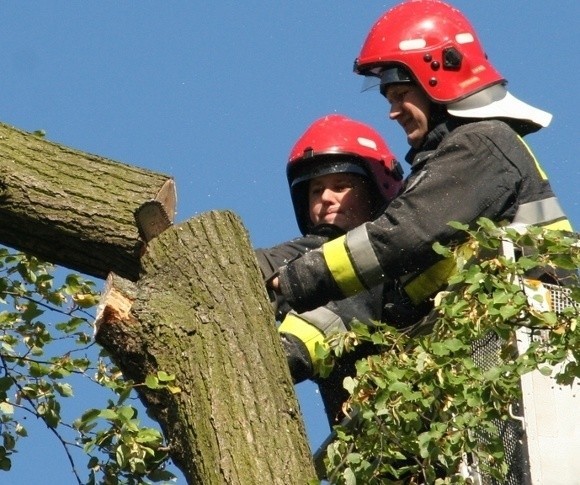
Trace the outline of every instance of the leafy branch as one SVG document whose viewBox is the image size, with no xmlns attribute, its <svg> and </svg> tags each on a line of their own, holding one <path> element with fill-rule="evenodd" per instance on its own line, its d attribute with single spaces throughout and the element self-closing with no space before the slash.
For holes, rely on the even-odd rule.
<svg viewBox="0 0 580 485">
<path fill-rule="evenodd" d="M 168 449 L 159 430 L 142 426 L 139 421 L 137 408 L 128 403 L 134 398 L 134 383 L 124 380 L 120 372 L 103 351 L 99 352 L 93 342 L 92 313 L 99 298 L 94 282 L 75 274 L 66 275 L 62 283 L 56 284 L 53 266 L 34 257 L 0 248 L 0 405 L 0 470 L 9 471 L 19 440 L 29 436 L 23 420 L 27 414 L 39 418 L 62 446 L 77 483 L 133 484 L 169 481 L 175 477 L 163 468 L 168 460 Z M 63 422 L 61 408 L 67 399 L 74 399 L 73 376 L 80 376 L 111 396 L 103 408 L 93 407 L 71 423 Z M 171 376 L 161 373 L 140 384 L 179 393 Z M 88 477 L 83 478 L 76 464 L 72 449 L 83 450 L 87 455 Z"/>
<path fill-rule="evenodd" d="M 338 355 L 363 342 L 371 342 L 377 347 L 377 353 L 357 363 L 357 375 L 344 383 L 351 396 L 344 409 L 353 419 L 349 425 L 336 427 L 337 438 L 328 448 L 325 462 L 331 483 L 349 484 L 430 483 L 469 483 L 469 478 L 459 471 L 476 463 L 480 472 L 502 483 L 509 470 L 501 432 L 510 420 L 521 393 L 520 376 L 536 370 L 553 377 L 558 384 L 578 386 L 580 375 L 580 338 L 578 327 L 580 308 L 580 289 L 578 278 L 580 247 L 576 236 L 532 227 L 523 235 L 512 229 L 496 227 L 491 221 L 482 219 L 475 230 L 456 224 L 451 224 L 469 234 L 469 243 L 456 248 L 434 247 L 442 255 L 455 257 L 458 267 L 446 290 L 435 297 L 435 310 L 412 330 L 404 332 L 378 322 L 372 330 L 366 325 L 355 325 L 352 331 L 333 338 L 334 353 Z M 557 286 L 566 303 L 562 308 L 552 309 L 545 294 L 536 290 L 543 287 L 533 276 L 551 274 L 549 283 Z M 522 327 L 535 336 L 527 349 L 517 349 L 516 334 Z M 501 254 L 500 249 L 509 240 L 518 257 L 511 258 Z"/>
</svg>

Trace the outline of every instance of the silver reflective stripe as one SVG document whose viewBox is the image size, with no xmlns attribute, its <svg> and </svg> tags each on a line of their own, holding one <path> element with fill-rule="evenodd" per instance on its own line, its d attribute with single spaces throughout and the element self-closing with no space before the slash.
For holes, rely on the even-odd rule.
<svg viewBox="0 0 580 485">
<path fill-rule="evenodd" d="M 566 217 L 556 197 L 552 197 L 550 198 L 522 204 L 518 208 L 511 225 L 539 225 L 555 221 Z"/>
<path fill-rule="evenodd" d="M 301 319 L 306 321 L 317 328 L 326 336 L 336 332 L 345 332 L 347 329 L 342 319 L 335 313 L 325 307 L 319 307 L 314 310 L 305 312 L 298 315 Z"/>
<path fill-rule="evenodd" d="M 362 225 L 348 232 L 346 236 L 346 246 L 350 255 L 358 276 L 366 288 L 372 288 L 382 282 L 383 272 L 379 262 L 371 245 L 366 227 L 366 225 Z"/>
</svg>

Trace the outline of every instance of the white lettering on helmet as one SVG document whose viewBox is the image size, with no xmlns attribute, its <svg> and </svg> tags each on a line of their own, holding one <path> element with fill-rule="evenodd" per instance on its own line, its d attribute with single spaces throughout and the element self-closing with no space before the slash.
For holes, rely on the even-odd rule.
<svg viewBox="0 0 580 485">
<path fill-rule="evenodd" d="M 472 34 L 467 32 L 468 33 L 462 33 L 455 35 L 455 39 L 458 44 L 465 44 L 474 42 L 474 38 Z"/>
<path fill-rule="evenodd" d="M 404 40 L 399 43 L 399 48 L 403 51 L 413 50 L 420 49 L 424 48 L 426 45 L 426 41 L 423 39 L 411 39 L 409 40 Z"/>
<path fill-rule="evenodd" d="M 477 76 L 473 76 L 469 78 L 459 83 L 459 84 L 462 89 L 467 87 L 479 81 L 481 79 Z"/>
<path fill-rule="evenodd" d="M 357 141 L 360 145 L 365 147 L 370 148 L 376 151 L 377 147 L 376 142 L 370 139 L 362 137 L 357 137 Z"/>
</svg>

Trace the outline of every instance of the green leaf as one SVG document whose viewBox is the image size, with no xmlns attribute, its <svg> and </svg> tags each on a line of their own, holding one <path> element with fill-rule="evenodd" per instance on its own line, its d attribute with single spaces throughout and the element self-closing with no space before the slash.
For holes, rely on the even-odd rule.
<svg viewBox="0 0 580 485">
<path fill-rule="evenodd" d="M 448 339 L 443 342 L 448 349 L 454 352 L 455 352 L 465 347 L 466 345 L 464 342 L 459 339 L 455 338 L 450 338 L 452 339 Z"/>
<path fill-rule="evenodd" d="M 569 270 L 578 270 L 578 263 L 572 258 L 570 254 L 565 255 L 561 255 L 552 257 L 552 262 L 558 267 L 562 269 Z"/>
<path fill-rule="evenodd" d="M 112 409 L 104 409 L 99 411 L 99 416 L 104 419 L 106 420 L 113 421 L 118 419 L 118 412 Z"/>
<path fill-rule="evenodd" d="M 118 415 L 123 417 L 125 421 L 129 421 L 135 417 L 137 413 L 136 409 L 130 406 L 121 406 L 118 411 Z"/>
<path fill-rule="evenodd" d="M 13 450 L 15 446 L 16 442 L 15 438 L 12 434 L 5 432 L 3 434 L 2 432 L 3 441 L 3 445 L 6 450 L 9 451 Z"/>
<path fill-rule="evenodd" d="M 455 221 L 451 221 L 447 223 L 451 227 L 459 231 L 464 232 L 468 231 L 469 227 L 468 225 Z M 479 221 L 483 223 L 483 219 Z"/>
<path fill-rule="evenodd" d="M 145 385 L 150 389 L 158 389 L 160 388 L 159 381 L 157 377 L 153 375 L 148 375 L 145 380 Z"/>
<path fill-rule="evenodd" d="M 547 325 L 551 327 L 556 326 L 558 323 L 558 316 L 556 313 L 552 312 L 546 312 L 542 313 L 542 318 Z"/>
<path fill-rule="evenodd" d="M 546 366 L 541 366 L 543 367 L 539 367 L 538 369 L 541 374 L 545 376 L 551 376 L 554 370 L 553 368 Z"/>
<path fill-rule="evenodd" d="M 151 428 L 145 428 L 140 430 L 139 430 L 135 439 L 139 443 L 154 443 L 158 444 L 162 442 L 163 438 L 161 434 L 158 430 Z"/>
<path fill-rule="evenodd" d="M 4 401 L 6 402 L 0 402 L 0 412 L 4 415 L 13 415 L 14 413 L 14 409 L 13 405 L 8 402 Z"/>
<path fill-rule="evenodd" d="M 117 464 L 123 469 L 127 466 L 127 462 L 125 452 L 126 451 L 124 446 L 118 446 L 115 451 L 115 456 Z"/>
<path fill-rule="evenodd" d="M 13 378 L 6 376 L 2 377 L 0 377 L 0 392 L 4 393 L 9 390 L 12 389 L 10 388 L 14 385 L 14 381 Z"/>
<path fill-rule="evenodd" d="M 157 376 L 160 382 L 167 382 L 175 380 L 175 375 L 173 374 L 167 374 L 166 372 L 162 371 L 158 371 Z"/>
<path fill-rule="evenodd" d="M 73 395 L 73 389 L 71 385 L 67 383 L 56 383 L 54 387 L 57 391 L 62 397 L 72 397 Z"/>
<path fill-rule="evenodd" d="M 98 303 L 98 296 L 94 294 L 90 293 L 78 293 L 73 296 L 73 301 L 81 308 L 86 308 L 84 309 L 90 308 L 94 306 Z"/>
<path fill-rule="evenodd" d="M 88 410 L 83 413 L 80 419 L 82 422 L 87 423 L 93 421 L 98 418 L 103 416 L 101 415 L 102 411 L 103 410 L 93 408 Z"/>
<path fill-rule="evenodd" d="M 539 262 L 535 260 L 528 257 L 523 256 L 518 259 L 517 263 L 519 267 L 523 269 L 525 271 L 527 271 L 534 268 L 539 266 L 540 264 Z"/>
<path fill-rule="evenodd" d="M 157 468 L 147 475 L 147 478 L 156 483 L 161 482 L 171 482 L 176 480 L 176 476 L 169 471 Z"/>
<path fill-rule="evenodd" d="M 65 322 L 57 324 L 55 328 L 66 333 L 71 333 L 77 331 L 80 326 L 86 323 L 85 319 L 78 317 L 72 317 L 71 319 Z"/>
<path fill-rule="evenodd" d="M 356 476 L 352 470 L 351 468 L 346 468 L 343 475 L 345 480 L 345 485 L 356 485 L 357 483 Z"/>
<path fill-rule="evenodd" d="M 447 258 L 452 257 L 453 254 L 451 250 L 437 242 L 436 241 L 433 245 L 433 249 L 436 253 L 441 255 Z"/>
<path fill-rule="evenodd" d="M 17 436 L 24 437 L 28 436 L 28 434 L 26 428 L 24 427 L 19 423 L 17 423 L 15 427 L 15 434 L 16 432 Z"/>
<path fill-rule="evenodd" d="M 500 314 L 504 320 L 509 320 L 515 316 L 520 312 L 520 309 L 515 307 L 512 305 L 505 305 L 500 308 Z"/>
<path fill-rule="evenodd" d="M 31 376 L 36 378 L 43 377 L 49 374 L 50 370 L 47 366 L 42 365 L 36 362 L 31 362 L 29 367 L 29 371 Z"/>
<path fill-rule="evenodd" d="M 348 376 L 343 380 L 343 387 L 351 394 L 353 393 L 356 386 L 356 382 L 352 377 Z"/>
<path fill-rule="evenodd" d="M 87 464 L 87 468 L 91 469 L 95 469 L 98 466 L 99 462 L 99 461 L 97 457 L 91 457 L 88 462 Z"/>
<path fill-rule="evenodd" d="M 0 458 L 0 470 L 6 471 L 10 471 L 11 467 L 11 460 L 7 457 L 2 457 L 4 458 Z"/>
<path fill-rule="evenodd" d="M 399 393 L 404 394 L 408 393 L 410 391 L 409 384 L 405 382 L 399 382 L 401 381 L 397 382 L 394 382 L 389 385 L 389 390 Z"/>
</svg>

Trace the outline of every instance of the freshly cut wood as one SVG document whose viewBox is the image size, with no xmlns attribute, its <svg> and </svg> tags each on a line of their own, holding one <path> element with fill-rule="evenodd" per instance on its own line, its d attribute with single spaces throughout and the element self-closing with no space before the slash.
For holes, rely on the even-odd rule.
<svg viewBox="0 0 580 485">
<path fill-rule="evenodd" d="M 105 279 L 109 271 L 136 281 L 140 270 L 140 255 L 144 248 L 135 219 L 135 213 L 145 202 L 158 200 L 173 223 L 176 206 L 176 193 L 174 181 L 169 176 L 86 153 L 47 141 L 41 137 L 0 123 L 0 243 L 83 273 Z"/>
</svg>

